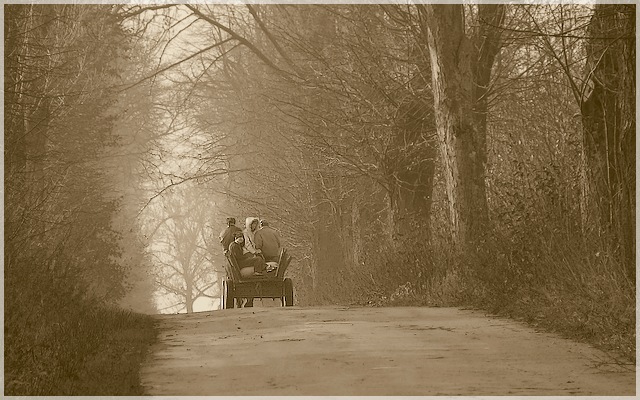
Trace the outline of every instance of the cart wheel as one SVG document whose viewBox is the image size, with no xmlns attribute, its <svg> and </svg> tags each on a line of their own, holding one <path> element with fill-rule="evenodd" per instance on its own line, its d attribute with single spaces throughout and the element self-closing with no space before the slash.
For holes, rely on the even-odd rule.
<svg viewBox="0 0 640 400">
<path fill-rule="evenodd" d="M 291 279 L 287 277 L 284 281 L 284 291 L 285 297 L 284 295 L 285 305 L 288 306 L 293 306 L 293 284 Z"/>
<path fill-rule="evenodd" d="M 234 292 L 233 288 L 231 284 L 228 280 L 225 280 L 223 284 L 223 308 L 229 309 L 234 308 Z"/>
</svg>

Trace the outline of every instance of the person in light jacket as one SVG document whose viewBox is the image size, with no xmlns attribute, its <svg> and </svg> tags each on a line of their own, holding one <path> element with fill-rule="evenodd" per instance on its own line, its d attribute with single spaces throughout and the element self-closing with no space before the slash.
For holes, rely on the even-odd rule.
<svg viewBox="0 0 640 400">
<path fill-rule="evenodd" d="M 245 221 L 245 229 L 243 230 L 244 238 L 244 253 L 250 253 L 258 256 L 261 252 L 257 250 L 255 246 L 255 233 L 258 229 L 259 222 L 258 218 L 254 217 L 247 217 Z"/>
<path fill-rule="evenodd" d="M 260 220 L 260 229 L 255 234 L 255 249 L 260 250 L 266 262 L 277 262 L 281 247 L 281 241 L 278 232 L 269 225 L 268 221 L 264 220 Z"/>
</svg>

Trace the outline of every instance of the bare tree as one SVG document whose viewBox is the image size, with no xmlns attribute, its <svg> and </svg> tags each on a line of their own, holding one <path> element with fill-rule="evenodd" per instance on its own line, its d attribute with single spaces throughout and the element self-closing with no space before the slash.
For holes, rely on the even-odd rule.
<svg viewBox="0 0 640 400">
<path fill-rule="evenodd" d="M 160 293 L 167 295 L 173 302 L 169 307 L 177 311 L 183 310 L 190 314 L 194 311 L 194 305 L 197 300 L 202 298 L 215 299 L 219 298 L 218 287 L 218 276 L 207 249 L 207 243 L 210 233 L 207 227 L 209 220 L 211 205 L 203 196 L 197 195 L 197 191 L 182 184 L 163 197 L 162 206 L 157 208 L 157 212 L 162 213 L 155 219 L 163 221 L 155 230 L 152 238 L 150 248 L 154 269 L 155 282 Z"/>
</svg>

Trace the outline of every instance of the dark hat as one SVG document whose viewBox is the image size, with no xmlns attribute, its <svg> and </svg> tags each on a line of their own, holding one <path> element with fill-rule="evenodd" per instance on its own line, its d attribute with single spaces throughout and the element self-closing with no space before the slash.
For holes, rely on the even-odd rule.
<svg viewBox="0 0 640 400">
<path fill-rule="evenodd" d="M 234 232 L 234 239 L 240 237 L 244 237 L 243 232 L 239 231 L 235 231 L 237 232 Z"/>
<path fill-rule="evenodd" d="M 268 221 L 267 221 L 263 219 L 263 220 L 260 221 L 260 226 L 269 226 L 269 225 Z"/>
<path fill-rule="evenodd" d="M 235 218 L 231 217 L 227 217 L 226 219 L 227 223 L 231 223 L 235 224 L 236 222 Z"/>
</svg>

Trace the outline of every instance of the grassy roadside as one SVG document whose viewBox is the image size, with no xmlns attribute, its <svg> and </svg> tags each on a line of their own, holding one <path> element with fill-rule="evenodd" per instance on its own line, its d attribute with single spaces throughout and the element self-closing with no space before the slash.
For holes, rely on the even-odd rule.
<svg viewBox="0 0 640 400">
<path fill-rule="evenodd" d="M 40 319 L 21 314 L 9 315 L 5 320 L 5 395 L 84 396 L 135 396 L 144 394 L 139 379 L 140 367 L 149 348 L 156 340 L 156 332 L 154 320 L 151 316 L 133 313 L 119 309 L 93 308 L 74 308 L 62 313 L 42 315 Z"/>
<path fill-rule="evenodd" d="M 589 344 L 605 352 L 611 358 L 605 362 L 632 367 L 636 361 L 636 297 L 635 282 L 627 274 L 625 269 L 612 257 L 598 253 L 594 255 L 576 245 L 562 247 L 558 246 L 547 246 L 548 251 L 527 254 L 514 262 L 507 259 L 499 259 L 472 268 L 452 267 L 453 263 L 434 257 L 427 276 L 420 280 L 405 280 L 405 284 L 397 286 L 378 304 L 392 306 L 420 305 L 425 306 L 451 306 L 470 307 L 523 322 L 533 328 L 557 334 L 565 338 Z"/>
<path fill-rule="evenodd" d="M 583 297 L 576 297 L 559 287 L 535 288 L 516 294 L 497 294 L 478 282 L 471 279 L 463 283 L 457 281 L 454 286 L 466 288 L 461 290 L 456 289 L 452 292 L 428 286 L 426 290 L 414 290 L 413 286 L 403 285 L 392 295 L 374 303 L 377 306 L 391 306 L 468 307 L 502 317 L 506 317 L 523 323 L 537 330 L 557 334 L 564 338 L 588 344 L 606 353 L 609 359 L 601 362 L 614 364 L 632 369 L 636 364 L 636 339 L 635 308 L 628 303 L 614 303 L 606 293 L 597 301 Z M 434 290 L 427 294 L 429 288 Z"/>
<path fill-rule="evenodd" d="M 135 314 L 122 311 L 110 311 L 106 317 L 111 322 L 103 325 L 105 331 L 100 341 L 96 343 L 96 350 L 85 358 L 82 369 L 77 378 L 68 382 L 69 395 L 108 396 L 139 396 L 144 394 L 140 381 L 140 369 L 149 348 L 156 340 L 155 324 L 153 318 L 147 315 Z"/>
</svg>

